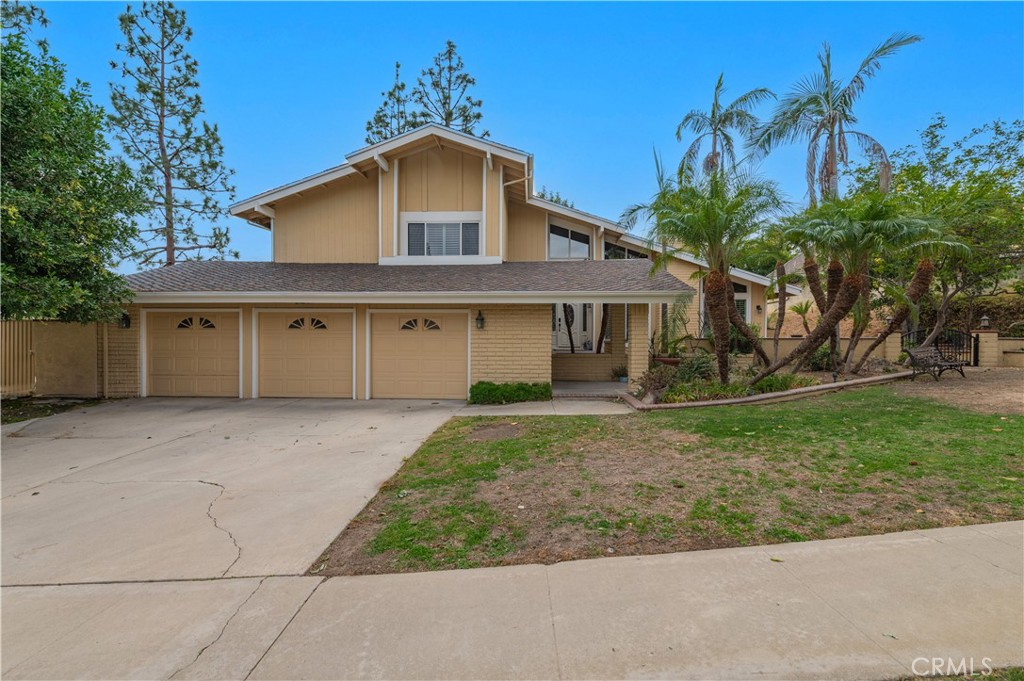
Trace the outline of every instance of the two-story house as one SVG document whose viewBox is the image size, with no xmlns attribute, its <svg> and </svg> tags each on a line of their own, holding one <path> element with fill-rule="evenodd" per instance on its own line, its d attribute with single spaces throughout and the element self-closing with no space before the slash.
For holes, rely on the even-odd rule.
<svg viewBox="0 0 1024 681">
<path fill-rule="evenodd" d="M 650 343 L 671 305 L 684 300 L 696 325 L 701 299 L 698 258 L 676 257 L 665 270 L 651 274 L 647 241 L 631 236 L 617 223 L 534 196 L 534 158 L 524 151 L 432 124 L 346 155 L 344 164 L 241 201 L 230 208 L 232 214 L 272 236 L 272 262 L 185 262 L 128 276 L 136 298 L 121 326 L 104 328 L 98 364 L 106 394 L 186 396 L 391 398 L 464 398 L 474 382 L 547 382 L 563 380 L 610 381 L 612 368 L 624 365 L 633 379 L 648 367 Z M 746 318 L 764 328 L 765 277 L 734 271 L 737 304 Z"/>
</svg>

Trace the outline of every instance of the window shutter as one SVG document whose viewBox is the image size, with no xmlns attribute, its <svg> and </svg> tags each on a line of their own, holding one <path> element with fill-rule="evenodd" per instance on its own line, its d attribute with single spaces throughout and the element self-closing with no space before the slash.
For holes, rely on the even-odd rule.
<svg viewBox="0 0 1024 681">
<path fill-rule="evenodd" d="M 426 226 L 426 255 L 440 255 L 444 254 L 444 225 L 440 224 L 432 224 L 428 223 Z"/>
<path fill-rule="evenodd" d="M 462 255 L 480 255 L 479 240 L 479 223 L 464 223 L 461 225 L 462 235 Z"/>
<path fill-rule="evenodd" d="M 425 254 L 424 223 L 408 223 L 408 243 L 407 254 L 411 256 L 421 256 Z"/>
<path fill-rule="evenodd" d="M 444 233 L 444 255 L 449 256 L 456 256 L 460 255 L 460 229 L 461 225 L 458 223 L 443 223 Z"/>
</svg>

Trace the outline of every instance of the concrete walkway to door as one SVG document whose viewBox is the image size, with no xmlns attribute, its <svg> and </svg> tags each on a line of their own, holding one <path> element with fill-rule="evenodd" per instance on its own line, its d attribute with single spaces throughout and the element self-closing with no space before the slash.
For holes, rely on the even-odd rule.
<svg viewBox="0 0 1024 681">
<path fill-rule="evenodd" d="M 826 678 L 889 679 L 931 670 L 933 658 L 976 669 L 1023 664 L 1024 522 L 1006 523 L 784 545 L 446 572 L 337 578 L 275 577 L 199 581 L 3 588 L 3 678 L 443 679 L 582 678 L 799 679 Z"/>
</svg>

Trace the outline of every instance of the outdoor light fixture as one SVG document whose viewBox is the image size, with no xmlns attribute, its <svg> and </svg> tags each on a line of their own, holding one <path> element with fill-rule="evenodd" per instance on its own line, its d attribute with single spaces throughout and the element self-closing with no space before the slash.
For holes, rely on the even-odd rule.
<svg viewBox="0 0 1024 681">
<path fill-rule="evenodd" d="M 990 319 L 987 315 L 983 315 L 980 319 L 980 327 L 983 329 L 990 329 Z"/>
<path fill-rule="evenodd" d="M 762 309 L 763 309 L 761 305 L 756 305 L 756 311 L 758 314 L 762 313 Z"/>
<path fill-rule="evenodd" d="M 123 329 L 127 329 L 131 328 L 131 316 L 127 313 L 123 313 L 119 320 L 119 328 Z"/>
<path fill-rule="evenodd" d="M 485 319 L 483 315 L 482 310 L 479 310 L 477 315 L 475 319 L 476 323 L 476 327 L 481 330 L 485 328 Z"/>
</svg>

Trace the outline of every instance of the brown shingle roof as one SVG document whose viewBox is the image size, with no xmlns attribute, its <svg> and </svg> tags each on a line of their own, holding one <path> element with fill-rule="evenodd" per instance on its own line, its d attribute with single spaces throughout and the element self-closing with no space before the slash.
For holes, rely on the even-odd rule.
<svg viewBox="0 0 1024 681">
<path fill-rule="evenodd" d="M 129 275 L 126 280 L 135 293 L 236 292 L 404 293 L 545 293 L 549 292 L 668 293 L 682 294 L 694 292 L 691 287 L 663 270 L 650 276 L 650 260 L 632 260 L 523 262 L 511 262 L 493 265 L 434 265 L 384 266 L 373 264 L 309 264 L 264 262 L 190 261 Z"/>
</svg>

